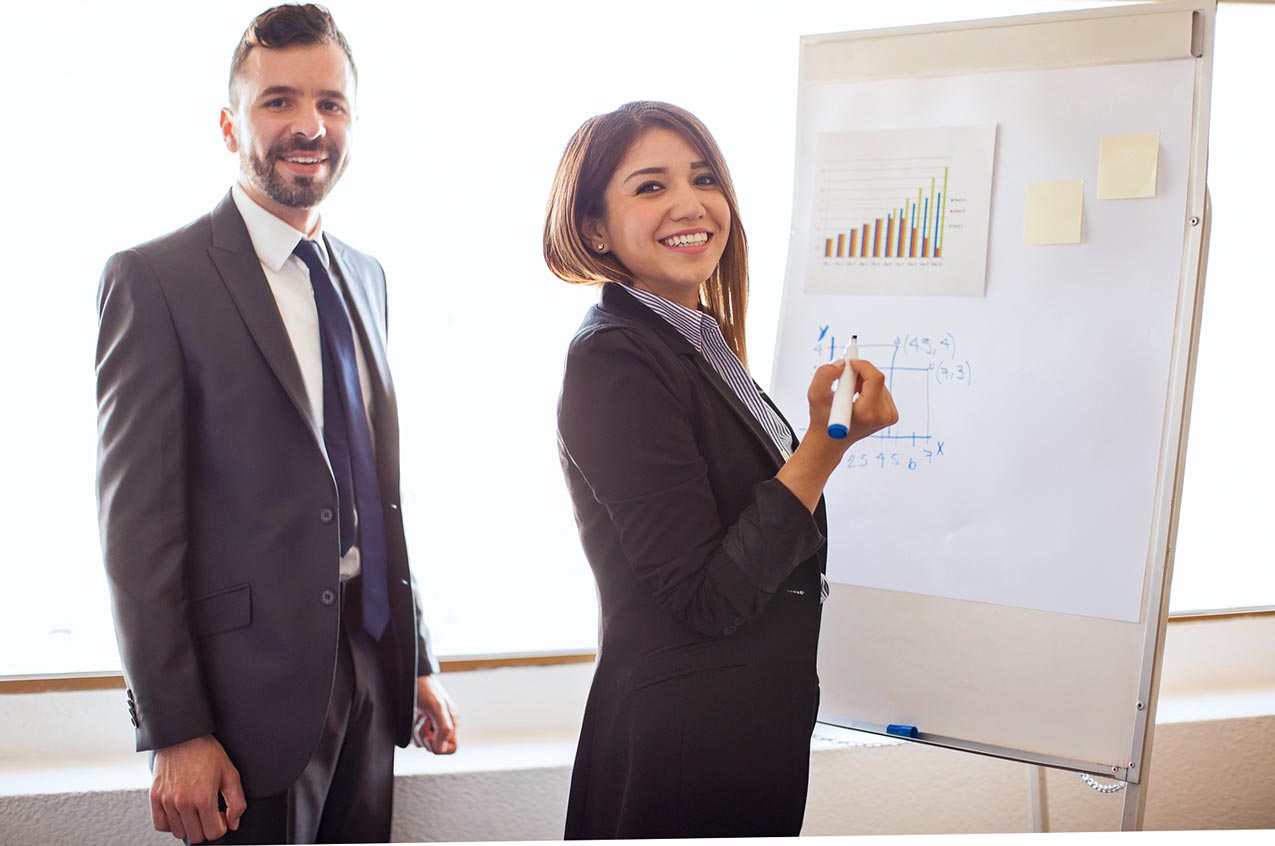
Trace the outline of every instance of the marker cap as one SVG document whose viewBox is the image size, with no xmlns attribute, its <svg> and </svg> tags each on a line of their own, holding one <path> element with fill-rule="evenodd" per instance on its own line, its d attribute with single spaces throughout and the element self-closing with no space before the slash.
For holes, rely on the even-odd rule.
<svg viewBox="0 0 1275 846">
<path fill-rule="evenodd" d="M 848 435 L 848 427 L 839 423 L 837 424 L 832 424 L 828 426 L 828 435 L 835 439 L 845 439 Z"/>
</svg>

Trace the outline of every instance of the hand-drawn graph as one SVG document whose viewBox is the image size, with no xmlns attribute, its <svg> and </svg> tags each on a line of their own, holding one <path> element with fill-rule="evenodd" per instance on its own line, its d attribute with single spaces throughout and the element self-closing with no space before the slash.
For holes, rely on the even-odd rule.
<svg viewBox="0 0 1275 846">
<path fill-rule="evenodd" d="M 989 209 L 996 126 L 982 126 L 820 134 L 816 139 L 815 180 L 811 213 L 811 253 L 805 288 L 808 293 L 983 296 Z"/>
<path fill-rule="evenodd" d="M 859 344 L 860 356 L 870 361 L 884 373 L 886 382 L 900 415 L 898 423 L 854 445 L 843 459 L 842 467 L 847 470 L 896 470 L 916 472 L 943 462 L 951 448 L 941 429 L 942 415 L 938 406 L 971 387 L 974 376 L 973 365 L 958 348 L 957 340 L 951 332 L 929 334 L 906 334 L 877 339 L 860 335 Z M 816 341 L 812 347 L 812 368 L 838 360 L 843 355 L 852 333 L 840 333 L 830 325 L 818 326 Z"/>
</svg>

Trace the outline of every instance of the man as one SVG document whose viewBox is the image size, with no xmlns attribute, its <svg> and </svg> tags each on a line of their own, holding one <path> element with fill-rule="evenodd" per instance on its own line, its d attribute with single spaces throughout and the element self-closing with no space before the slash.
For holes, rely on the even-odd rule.
<svg viewBox="0 0 1275 846">
<path fill-rule="evenodd" d="M 430 651 L 407 561 L 399 497 L 397 412 L 385 354 L 385 281 L 380 264 L 322 231 L 318 207 L 350 161 L 357 77 L 349 46 L 325 8 L 288 5 L 267 10 L 250 24 L 233 57 L 229 106 L 220 113 L 224 143 L 241 161 L 238 182 L 212 213 L 167 236 L 113 256 L 104 269 L 99 296 L 98 380 L 100 529 L 138 749 L 153 750 L 153 825 L 193 844 L 225 837 L 227 843 L 384 841 L 390 838 L 393 748 L 412 739 L 440 754 L 456 750 L 455 716 Z"/>
</svg>

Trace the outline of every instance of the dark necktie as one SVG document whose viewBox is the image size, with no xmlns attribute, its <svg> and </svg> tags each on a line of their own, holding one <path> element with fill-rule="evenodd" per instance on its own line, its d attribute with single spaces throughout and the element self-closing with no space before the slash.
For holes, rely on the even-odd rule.
<svg viewBox="0 0 1275 846">
<path fill-rule="evenodd" d="M 386 540 L 383 513 L 371 433 L 361 394 L 357 359 L 349 315 L 341 294 L 323 266 L 316 243 L 302 239 L 293 251 L 309 269 L 319 322 L 324 390 L 324 437 L 338 490 L 340 551 L 344 556 L 355 543 L 359 545 L 362 579 L 362 625 L 378 641 L 389 623 Z M 354 516 L 357 510 L 357 533 Z"/>
</svg>

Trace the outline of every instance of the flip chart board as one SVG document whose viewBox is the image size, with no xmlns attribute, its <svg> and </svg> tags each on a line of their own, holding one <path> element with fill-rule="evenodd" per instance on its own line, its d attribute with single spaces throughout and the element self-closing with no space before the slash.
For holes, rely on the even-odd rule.
<svg viewBox="0 0 1275 846">
<path fill-rule="evenodd" d="M 791 420 L 806 421 L 805 393 L 813 368 L 840 357 L 853 333 L 863 356 L 883 370 L 901 413 L 897 426 L 854 445 L 828 485 L 830 582 L 821 643 L 822 721 L 884 733 L 888 724 L 915 726 L 921 742 L 1139 781 L 1149 747 L 1187 422 L 1207 226 L 1204 186 L 1213 5 L 1199 3 L 1126 7 L 806 38 L 802 41 L 793 222 L 772 393 Z"/>
</svg>

